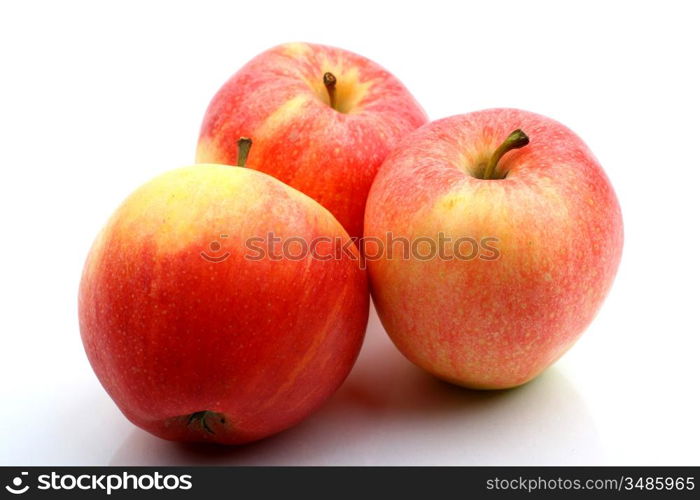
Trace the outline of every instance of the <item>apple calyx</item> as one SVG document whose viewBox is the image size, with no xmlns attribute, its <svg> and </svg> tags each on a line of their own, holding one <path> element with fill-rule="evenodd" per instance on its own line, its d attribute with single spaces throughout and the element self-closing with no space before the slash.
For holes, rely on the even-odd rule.
<svg viewBox="0 0 700 500">
<path fill-rule="evenodd" d="M 521 148 L 525 146 L 529 143 L 529 138 L 520 128 L 511 133 L 492 155 L 484 171 L 483 180 L 492 180 L 497 164 L 504 154 L 511 150 Z"/>
<path fill-rule="evenodd" d="M 237 166 L 244 167 L 248 157 L 250 149 L 252 145 L 252 139 L 245 137 L 241 137 L 237 142 L 238 151 L 237 160 Z"/>
<path fill-rule="evenodd" d="M 188 418 L 187 422 L 187 426 L 194 424 L 198 424 L 205 431 L 210 434 L 216 434 L 209 425 L 207 418 L 213 418 L 218 419 L 221 424 L 224 424 L 226 421 L 223 415 L 209 410 L 205 410 L 192 413 Z"/>
<path fill-rule="evenodd" d="M 337 110 L 336 105 L 336 86 L 337 80 L 335 76 L 330 72 L 326 72 L 323 76 L 323 82 L 325 86 L 329 96 L 329 103 L 330 107 Z"/>
</svg>

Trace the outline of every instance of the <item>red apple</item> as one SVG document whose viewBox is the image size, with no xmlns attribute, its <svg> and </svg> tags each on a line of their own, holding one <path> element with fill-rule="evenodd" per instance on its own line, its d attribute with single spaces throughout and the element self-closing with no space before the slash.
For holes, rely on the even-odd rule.
<svg viewBox="0 0 700 500">
<path fill-rule="evenodd" d="M 514 109 L 494 109 L 441 119 L 416 131 L 389 155 L 377 176 L 368 198 L 365 221 L 366 248 L 373 296 L 380 318 L 392 340 L 408 359 L 442 379 L 473 388 L 508 388 L 530 381 L 571 347 L 594 317 L 613 282 L 623 247 L 623 227 L 620 209 L 613 188 L 597 160 L 578 136 L 561 124 L 540 115 Z M 393 238 L 393 256 L 385 249 L 380 257 L 377 242 Z M 403 259 L 401 236 L 415 246 Z"/>
<path fill-rule="evenodd" d="M 294 425 L 320 406 L 343 382 L 358 355 L 367 322 L 369 294 L 365 275 L 357 264 L 355 247 L 333 259 L 316 258 L 334 253 L 334 244 L 347 242 L 350 238 L 334 217 L 317 202 L 268 175 L 249 169 L 216 165 L 199 165 L 171 171 L 138 188 L 116 211 L 92 247 L 83 272 L 79 297 L 80 328 L 87 355 L 101 383 L 130 422 L 162 438 L 183 441 L 206 441 L 234 444 L 260 439 Z M 316 257 L 309 252 L 301 258 L 301 239 L 309 244 L 317 238 Z M 262 255 L 270 240 L 267 232 L 274 232 L 273 252 Z M 277 259 L 289 238 L 297 239 L 287 246 L 288 258 Z"/>
<path fill-rule="evenodd" d="M 215 95 L 204 117 L 196 155 L 197 163 L 236 164 L 236 142 L 241 135 L 251 137 L 255 143 L 247 164 L 251 168 L 263 171 L 312 197 L 332 212 L 352 236 L 361 237 L 366 197 L 376 172 L 387 154 L 408 133 L 426 122 L 427 116 L 401 82 L 377 64 L 363 57 L 341 49 L 305 43 L 293 43 L 276 47 L 257 56 L 236 73 Z"/>
</svg>

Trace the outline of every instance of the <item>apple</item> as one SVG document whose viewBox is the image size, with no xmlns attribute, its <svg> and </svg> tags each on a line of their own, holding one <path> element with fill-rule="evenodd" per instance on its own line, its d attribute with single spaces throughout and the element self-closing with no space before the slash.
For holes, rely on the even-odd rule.
<svg viewBox="0 0 700 500">
<path fill-rule="evenodd" d="M 353 237 L 361 238 L 366 197 L 376 172 L 387 154 L 406 134 L 427 122 L 425 113 L 401 82 L 377 64 L 359 55 L 337 48 L 305 43 L 292 43 L 275 47 L 255 57 L 227 81 L 214 97 L 204 116 L 195 159 L 200 163 L 234 164 L 237 153 L 236 142 L 240 136 L 251 137 L 256 144 L 248 160 L 248 167 L 266 172 L 310 196 L 331 211 Z"/>
<path fill-rule="evenodd" d="M 382 323 L 396 346 L 409 360 L 442 379 L 470 388 L 499 389 L 514 387 L 533 379 L 571 347 L 594 317 L 611 286 L 619 264 L 623 243 L 623 226 L 619 204 L 609 180 L 593 154 L 578 136 L 556 121 L 533 113 L 512 109 L 492 109 L 438 120 L 412 133 L 384 162 L 369 193 L 365 218 L 366 255 L 373 298 Z M 406 253 L 400 246 L 411 244 Z"/>
<path fill-rule="evenodd" d="M 139 188 L 119 207 L 95 241 L 84 266 L 79 295 L 80 330 L 87 356 L 102 385 L 132 423 L 164 439 L 239 444 L 259 439 L 291 427 L 315 410 L 336 390 L 348 374 L 358 354 L 367 324 L 369 297 L 366 275 L 357 264 L 357 250 L 352 244 L 346 253 L 334 252 L 336 244 L 345 244 L 350 238 L 337 220 L 317 202 L 265 173 L 245 168 L 217 165 L 197 165 L 169 171 Z M 315 254 L 301 252 L 304 243 L 315 242 Z M 337 258 L 317 258 L 334 253 Z M 280 241 L 268 238 L 271 231 Z"/>
</svg>

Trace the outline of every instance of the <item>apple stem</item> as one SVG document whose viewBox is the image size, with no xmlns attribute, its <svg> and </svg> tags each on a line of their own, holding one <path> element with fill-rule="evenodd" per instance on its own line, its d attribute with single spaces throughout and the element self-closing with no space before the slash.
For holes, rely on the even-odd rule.
<svg viewBox="0 0 700 500">
<path fill-rule="evenodd" d="M 336 110 L 336 86 L 337 80 L 335 76 L 330 72 L 326 72 L 323 76 L 323 82 L 325 86 L 329 96 L 329 106 Z"/>
<path fill-rule="evenodd" d="M 214 430 L 213 430 L 209 424 L 208 419 L 212 419 L 218 421 L 218 423 L 222 425 L 226 423 L 226 419 L 223 414 L 218 413 L 208 410 L 201 411 L 195 412 L 187 416 L 187 425 L 189 426 L 195 423 L 199 425 L 206 432 L 210 434 L 215 434 Z"/>
<path fill-rule="evenodd" d="M 189 425 L 195 422 L 199 424 L 206 432 L 210 434 L 214 434 L 214 431 L 210 427 L 207 422 L 207 417 L 210 412 L 205 410 L 205 411 L 196 412 L 191 414 L 188 420 L 187 424 Z"/>
<path fill-rule="evenodd" d="M 496 166 L 505 153 L 514 149 L 518 149 L 526 146 L 529 142 L 529 138 L 520 128 L 511 133 L 492 155 L 484 172 L 483 179 L 487 180 L 492 179 L 492 177 L 495 172 Z"/>
<path fill-rule="evenodd" d="M 245 167 L 246 162 L 249 154 L 250 149 L 252 145 L 252 140 L 247 137 L 242 137 L 237 141 L 238 151 L 237 162 L 237 166 L 241 167 Z"/>
</svg>

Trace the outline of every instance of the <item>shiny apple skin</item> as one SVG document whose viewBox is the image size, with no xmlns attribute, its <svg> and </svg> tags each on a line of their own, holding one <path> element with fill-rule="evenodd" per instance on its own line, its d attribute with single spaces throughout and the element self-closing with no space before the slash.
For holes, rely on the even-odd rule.
<svg viewBox="0 0 700 500">
<path fill-rule="evenodd" d="M 349 237 L 337 220 L 315 201 L 265 174 L 244 168 L 214 165 L 197 165 L 167 172 L 134 191 L 114 214 L 93 245 L 84 268 L 79 295 L 79 314 L 82 342 L 97 377 L 125 416 L 134 424 L 164 439 L 238 444 L 260 439 L 291 427 L 316 410 L 343 382 L 358 355 L 367 322 L 369 297 L 366 275 L 353 258 L 346 256 L 329 260 L 285 258 L 277 261 L 245 246 L 250 237 L 265 238 L 269 230 L 284 241 L 289 236 L 310 241 L 318 237 L 347 241 Z M 317 246 L 317 255 L 326 255 L 332 248 Z"/>
<path fill-rule="evenodd" d="M 379 172 L 369 194 L 365 218 L 365 236 L 383 239 L 388 232 L 413 240 L 424 236 L 437 240 L 440 232 L 449 238 L 470 237 L 480 242 L 485 238 L 497 238 L 497 259 L 482 247 L 477 258 L 416 259 L 380 258 L 368 262 L 373 298 L 384 327 L 400 351 L 414 363 L 442 379 L 471 388 L 500 389 L 518 386 L 537 376 L 569 349 L 592 321 L 612 285 L 620 261 L 623 244 L 623 225 L 620 207 L 611 183 L 593 154 L 578 136 L 557 121 L 533 113 L 513 109 L 493 109 L 441 119 L 416 131 L 389 155 Z M 510 133 L 520 128 L 531 138 L 528 146 L 506 153 L 498 164 L 497 179 L 479 179 L 491 154 Z M 471 256 L 468 248 L 460 254 Z"/>
<path fill-rule="evenodd" d="M 342 49 L 309 43 L 289 43 L 272 48 L 255 57 L 228 80 L 212 99 L 202 123 L 196 156 L 197 162 L 237 165 L 237 140 L 242 136 L 252 138 L 254 144 L 245 166 L 263 171 L 312 197 L 332 212 L 352 237 L 361 237 L 366 197 L 377 170 L 386 156 L 403 137 L 427 121 L 427 115 L 402 83 L 378 64 L 364 57 Z M 330 98 L 323 82 L 323 75 L 330 71 L 336 78 L 336 100 L 340 111 L 329 106 Z"/>
</svg>

